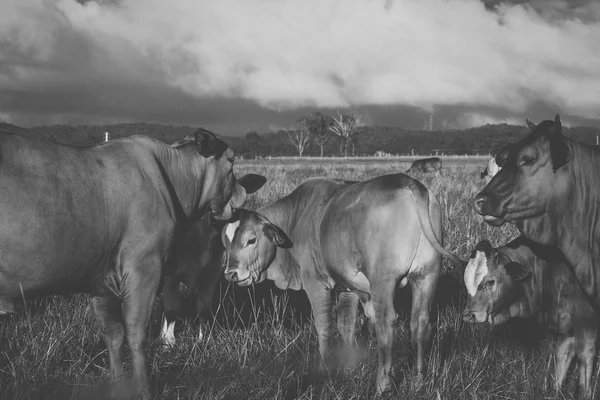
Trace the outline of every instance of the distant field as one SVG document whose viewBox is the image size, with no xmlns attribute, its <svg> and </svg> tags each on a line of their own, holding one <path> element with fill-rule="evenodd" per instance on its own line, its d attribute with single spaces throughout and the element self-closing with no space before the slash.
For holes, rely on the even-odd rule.
<svg viewBox="0 0 600 400">
<path fill-rule="evenodd" d="M 152 337 L 147 352 L 153 378 L 153 389 L 160 399 L 372 399 L 374 394 L 377 365 L 376 342 L 373 336 L 361 341 L 368 349 L 366 360 L 346 376 L 335 376 L 314 386 L 309 378 L 315 369 L 317 344 L 306 298 L 302 293 L 283 293 L 263 283 L 247 290 L 223 282 L 220 292 L 221 302 L 214 305 L 215 317 L 211 332 L 201 343 L 196 340 L 197 328 L 191 319 L 178 327 L 178 345 L 171 351 L 161 351 L 155 340 L 160 322 L 160 310 L 156 306 L 152 324 Z M 397 320 L 394 353 L 395 398 L 420 399 L 576 399 L 576 382 L 573 368 L 563 394 L 554 394 L 552 341 L 531 324 L 519 321 L 494 330 L 462 323 L 461 314 L 464 294 L 450 272 L 452 265 L 445 260 L 435 310 L 433 343 L 429 358 L 427 375 L 421 385 L 414 378 L 408 326 L 410 295 L 406 289 L 398 290 L 395 302 L 399 316 Z M 26 314 L 0 320 L 0 398 L 34 398 L 38 399 L 103 398 L 96 383 L 108 378 L 108 356 L 87 297 L 78 295 L 67 298 L 55 297 L 33 302 L 29 306 Z M 445 247 L 465 258 L 480 239 L 487 238 L 496 246 L 518 235 L 513 227 L 490 228 L 472 211 L 469 200 L 484 186 L 479 177 L 488 157 L 443 157 L 444 167 L 443 173 L 423 176 L 419 179 L 436 194 L 444 210 Z M 253 171 L 267 176 L 268 183 L 248 201 L 247 208 L 257 208 L 283 196 L 308 177 L 323 176 L 351 179 L 367 179 L 378 175 L 405 171 L 413 159 L 325 159 L 297 160 L 289 159 L 241 161 L 237 166 L 237 176 Z M 598 380 L 597 372 L 594 377 L 594 386 Z"/>
</svg>

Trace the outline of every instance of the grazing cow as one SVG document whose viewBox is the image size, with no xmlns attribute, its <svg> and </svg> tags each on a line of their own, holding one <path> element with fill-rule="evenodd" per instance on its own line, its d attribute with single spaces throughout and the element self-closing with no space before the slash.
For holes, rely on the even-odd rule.
<svg viewBox="0 0 600 400">
<path fill-rule="evenodd" d="M 418 172 L 427 173 L 431 172 L 440 171 L 442 167 L 442 163 L 441 159 L 437 157 L 428 158 L 416 160 L 412 163 L 411 167 L 405 172 L 408 174 Z"/>
<path fill-rule="evenodd" d="M 412 314 L 410 323 L 413 347 L 417 355 L 416 366 L 420 373 L 425 368 L 424 355 L 431 338 L 430 309 L 441 268 L 441 253 L 461 265 L 461 261 L 442 247 L 442 212 L 435 196 L 418 181 L 403 174 L 391 174 L 360 182 L 320 178 L 307 180 L 287 196 L 254 212 L 243 210 L 238 213 L 238 221 L 226 225 L 222 236 L 226 249 L 225 278 L 243 287 L 269 278 L 281 289 L 305 290 L 311 303 L 318 336 L 322 370 L 329 357 L 332 323 L 331 319 L 332 291 L 339 291 L 338 314 L 338 328 L 349 354 L 353 343 L 357 308 L 360 299 L 366 315 L 375 326 L 379 352 L 379 365 L 377 381 L 377 393 L 391 390 L 390 375 L 395 312 L 393 302 L 395 288 L 410 283 L 412 288 Z"/>
<path fill-rule="evenodd" d="M 527 120 L 532 132 L 526 137 L 512 146 L 503 168 L 474 199 L 474 208 L 488 224 L 499 226 L 507 222 L 513 222 L 523 235 L 540 244 L 558 246 L 575 272 L 577 279 L 597 311 L 600 304 L 600 248 L 597 244 L 600 240 L 600 147 L 584 144 L 563 136 L 560 118 L 557 114 L 554 121 L 548 120 L 536 125 Z"/>
<path fill-rule="evenodd" d="M 564 258 L 558 249 L 537 244 L 521 236 L 504 246 L 494 249 L 488 241 L 482 241 L 477 245 L 465 270 L 464 279 L 469 295 L 463 316 L 465 321 L 472 323 L 488 322 L 493 325 L 499 325 L 512 318 L 536 318 L 541 324 L 558 333 L 558 338 L 555 345 L 555 382 L 557 390 L 561 388 L 574 357 L 579 358 L 579 382 L 582 398 L 592 399 L 591 381 L 596 350 L 598 323 L 597 315 L 583 294 L 572 272 L 564 262 Z"/>
<path fill-rule="evenodd" d="M 0 299 L 1 313 L 13 311 L 23 298 L 79 292 L 89 293 L 108 348 L 111 376 L 118 379 L 123 373 L 121 349 L 125 338 L 132 354 L 133 389 L 137 396 L 149 398 L 149 386 L 144 347 L 151 309 L 163 269 L 170 267 L 173 245 L 191 224 L 207 212 L 226 218 L 230 217 L 232 208 L 242 205 L 243 191 L 233 175 L 234 152 L 224 142 L 209 131 L 199 129 L 171 146 L 144 136 L 131 136 L 84 148 L 79 148 L 27 139 L 18 135 L 0 134 Z"/>
<path fill-rule="evenodd" d="M 221 232 L 226 222 L 215 219 L 212 215 L 207 215 L 193 225 L 183 238 L 175 244 L 176 266 L 169 274 L 165 274 L 161 288 L 163 309 L 164 314 L 160 339 L 163 344 L 170 347 L 175 344 L 174 332 L 176 319 L 181 313 L 184 299 L 180 294 L 178 289 L 180 282 L 186 286 L 186 298 L 195 297 L 195 310 L 200 319 L 198 340 L 202 340 L 206 326 L 206 315 L 210 310 L 215 289 L 222 274 L 222 258 L 224 249 L 221 239 Z M 244 188 L 247 195 L 253 193 L 264 185 L 266 178 L 260 175 L 248 174 L 237 181 Z"/>
</svg>

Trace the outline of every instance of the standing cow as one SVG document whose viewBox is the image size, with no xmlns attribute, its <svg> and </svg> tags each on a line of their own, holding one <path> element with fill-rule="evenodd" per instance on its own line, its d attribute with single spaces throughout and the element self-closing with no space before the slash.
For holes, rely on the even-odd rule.
<svg viewBox="0 0 600 400">
<path fill-rule="evenodd" d="M 559 334 L 555 347 L 555 382 L 557 391 L 563 385 L 570 365 L 576 355 L 579 360 L 579 383 L 582 398 L 592 399 L 592 375 L 596 350 L 598 323 L 597 315 L 583 294 L 572 272 L 564 262 L 564 257 L 557 249 L 537 244 L 521 236 L 504 246 L 494 249 L 488 241 L 482 241 L 477 245 L 465 270 L 464 281 L 469 295 L 463 315 L 466 322 L 475 323 L 488 322 L 493 325 L 499 325 L 512 318 L 536 318 L 541 324 Z"/>
<path fill-rule="evenodd" d="M 221 239 L 221 232 L 226 222 L 215 219 L 212 215 L 207 215 L 192 226 L 182 239 L 177 242 L 174 252 L 176 255 L 175 268 L 165 273 L 161 289 L 164 315 L 160 337 L 162 344 L 169 347 L 175 344 L 175 326 L 176 318 L 180 316 L 184 301 L 192 297 L 195 301 L 195 310 L 200 320 L 198 339 L 202 340 L 206 326 L 206 317 L 211 308 L 214 291 L 222 274 L 222 258 L 224 249 Z M 249 174 L 239 179 L 238 183 L 245 189 L 245 194 L 250 194 L 260 189 L 267 180 L 264 176 L 253 174 Z M 186 295 L 182 296 L 178 289 L 180 282 L 186 286 Z"/>
<path fill-rule="evenodd" d="M 233 175 L 234 152 L 225 143 L 209 131 L 199 129 L 173 145 L 141 136 L 132 136 L 85 148 L 80 148 L 26 139 L 18 135 L 0 134 L 0 304 L 0 313 L 12 312 L 19 306 L 22 298 L 79 292 L 89 293 L 108 348 L 112 379 L 123 376 L 121 348 L 126 339 L 132 354 L 133 381 L 135 394 L 149 399 L 149 386 L 144 347 L 151 309 L 163 270 L 168 269 L 172 260 L 174 245 L 193 222 L 209 212 L 227 219 L 231 214 L 232 207 L 239 207 L 244 200 L 243 191 Z"/>
<path fill-rule="evenodd" d="M 488 224 L 499 226 L 507 222 L 513 222 L 524 236 L 541 244 L 556 246 L 562 251 L 589 299 L 598 312 L 600 304 L 600 206 L 600 148 L 575 141 L 562 135 L 562 127 L 560 118 L 557 114 L 554 121 L 546 120 L 537 125 L 527 120 L 532 133 L 512 146 L 503 168 L 474 199 L 474 208 Z"/>
<path fill-rule="evenodd" d="M 440 171 L 442 167 L 442 163 L 441 159 L 437 157 L 428 158 L 416 160 L 412 163 L 411 167 L 405 173 L 409 174 L 417 172 L 427 173 L 431 172 Z"/>
<path fill-rule="evenodd" d="M 377 380 L 377 393 L 391 391 L 391 374 L 394 312 L 393 301 L 395 288 L 410 283 L 412 288 L 412 312 L 410 324 L 413 347 L 417 356 L 416 368 L 420 374 L 425 368 L 424 356 L 431 339 L 430 310 L 441 267 L 441 253 L 461 265 L 461 261 L 442 247 L 442 213 L 436 197 L 419 182 L 403 174 L 392 174 L 361 182 L 320 178 L 307 180 L 287 196 L 254 212 L 245 210 L 239 212 L 239 221 L 225 225 L 223 240 L 227 250 L 225 278 L 243 287 L 269 278 L 281 289 L 305 290 L 311 303 L 318 337 L 322 369 L 329 358 L 332 323 L 331 319 L 332 291 L 340 291 L 338 306 L 338 328 L 349 353 L 353 345 L 357 307 L 360 300 L 367 317 L 375 326 L 379 352 L 379 364 Z"/>
</svg>

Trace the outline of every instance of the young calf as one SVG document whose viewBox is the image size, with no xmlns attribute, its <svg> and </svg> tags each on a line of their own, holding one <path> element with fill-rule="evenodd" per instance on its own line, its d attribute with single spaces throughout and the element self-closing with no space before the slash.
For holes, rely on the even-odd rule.
<svg viewBox="0 0 600 400">
<path fill-rule="evenodd" d="M 393 299 L 396 286 L 409 283 L 412 288 L 411 336 L 417 359 L 417 371 L 422 372 L 425 367 L 424 356 L 431 339 L 430 310 L 441 267 L 441 253 L 460 265 L 461 261 L 442 247 L 442 210 L 435 196 L 419 182 L 403 174 L 395 174 L 377 177 L 363 182 L 353 182 L 323 178 L 307 180 L 287 196 L 254 212 L 245 210 L 239 212 L 239 221 L 226 225 L 222 236 L 227 249 L 225 277 L 243 287 L 269 278 L 281 289 L 305 289 L 311 304 L 318 337 L 320 354 L 323 361 L 329 358 L 332 329 L 331 311 L 333 290 L 340 290 L 338 306 L 338 328 L 346 346 L 353 346 L 357 304 L 362 301 L 364 312 L 374 324 L 378 343 L 379 363 L 376 390 L 380 393 L 391 390 L 391 376 L 394 311 Z"/>
<path fill-rule="evenodd" d="M 212 305 L 213 294 L 222 274 L 222 258 L 224 249 L 221 239 L 221 231 L 226 223 L 216 219 L 211 215 L 207 215 L 189 229 L 181 240 L 177 241 L 175 250 L 176 258 L 174 263 L 175 268 L 166 272 L 161 286 L 163 310 L 164 313 L 160 338 L 163 345 L 169 348 L 175 344 L 175 327 L 176 319 L 181 316 L 184 302 L 195 300 L 195 308 L 196 314 L 199 318 L 199 328 L 198 339 L 202 340 L 206 329 L 207 321 L 207 315 Z M 254 193 L 266 183 L 266 179 L 263 175 L 247 174 L 237 181 L 244 190 L 242 202 L 246 200 L 246 195 Z M 182 296 L 178 289 L 181 282 L 186 286 L 186 295 Z"/>
<path fill-rule="evenodd" d="M 563 255 L 557 249 L 537 244 L 521 236 L 504 246 L 494 249 L 488 241 L 482 241 L 477 245 L 465 270 L 464 281 L 469 295 L 463 316 L 464 320 L 471 323 L 480 323 L 487 322 L 493 325 L 499 325 L 512 318 L 537 318 L 540 323 L 559 334 L 555 349 L 556 362 L 555 367 L 556 389 L 560 389 L 565 379 L 570 365 L 575 355 L 579 358 L 579 382 L 582 398 L 592 399 L 591 380 L 596 348 L 598 317 L 578 285 L 576 278 L 564 261 Z"/>
</svg>

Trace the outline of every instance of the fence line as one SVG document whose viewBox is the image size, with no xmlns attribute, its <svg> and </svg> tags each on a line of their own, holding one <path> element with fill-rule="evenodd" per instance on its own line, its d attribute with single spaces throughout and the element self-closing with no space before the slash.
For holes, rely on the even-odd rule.
<svg viewBox="0 0 600 400">
<path fill-rule="evenodd" d="M 396 160 L 400 159 L 409 160 L 415 160 L 424 158 L 435 157 L 442 159 L 488 159 L 492 157 L 492 154 L 476 154 L 474 155 L 437 155 L 439 156 L 431 155 L 397 155 L 375 156 L 350 156 L 346 157 L 340 156 L 326 156 L 322 157 L 318 156 L 267 156 L 256 158 L 244 158 L 244 160 L 312 160 L 316 161 L 337 160 Z"/>
</svg>

